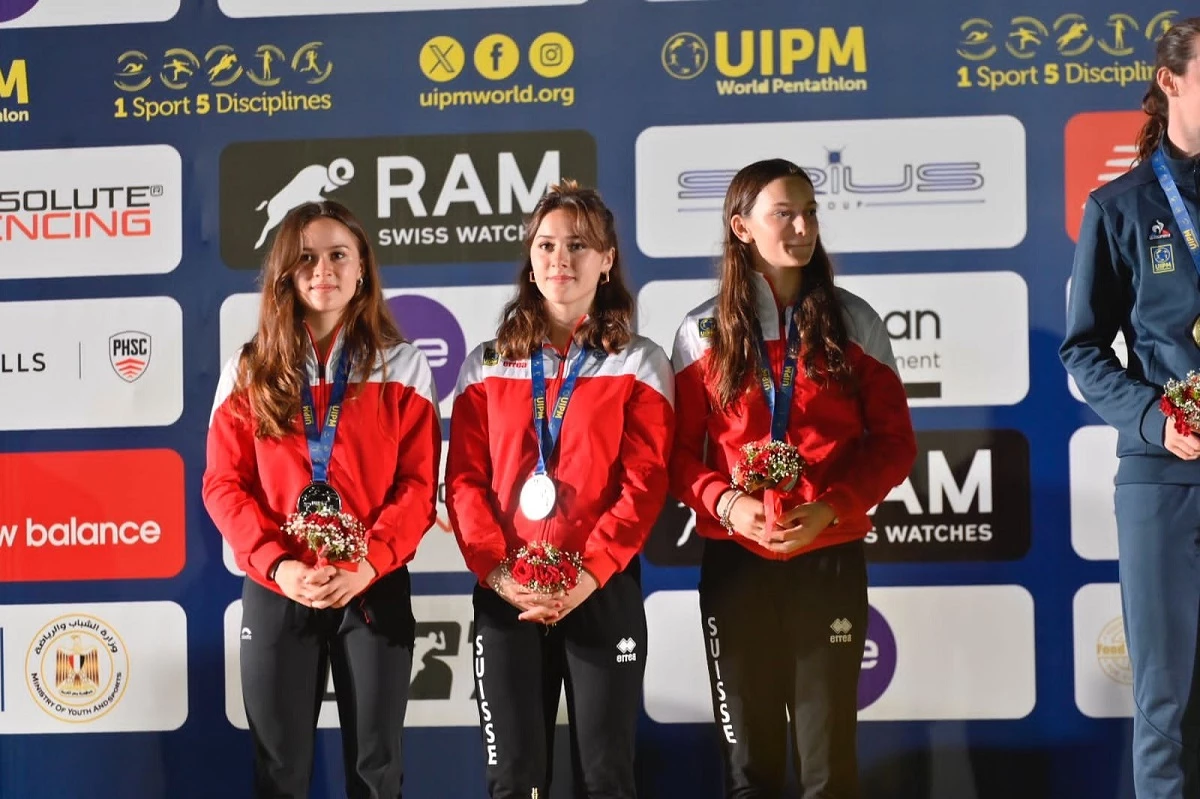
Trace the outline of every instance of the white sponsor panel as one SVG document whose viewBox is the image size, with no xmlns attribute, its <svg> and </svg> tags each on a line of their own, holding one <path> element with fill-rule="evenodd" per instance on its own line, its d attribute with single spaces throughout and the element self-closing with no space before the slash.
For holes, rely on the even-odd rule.
<svg viewBox="0 0 1200 799">
<path fill-rule="evenodd" d="M 1072 434 L 1069 444 L 1069 468 L 1071 535 L 1072 546 L 1079 556 L 1088 560 L 1116 560 L 1118 556 L 1118 541 L 1114 501 L 1115 479 L 1119 461 L 1116 455 L 1117 431 L 1108 425 L 1089 425 L 1078 429 Z"/>
<path fill-rule="evenodd" d="M 1078 708 L 1084 715 L 1095 718 L 1131 718 L 1134 712 L 1132 673 L 1124 632 L 1120 587 L 1118 583 L 1093 583 L 1082 586 L 1076 593 L 1073 601 L 1075 698 Z"/>
<path fill-rule="evenodd" d="M 422 538 L 414 558 L 407 566 L 411 573 L 439 573 L 468 571 L 450 524 L 445 502 L 445 470 L 448 453 L 448 442 L 443 441 L 439 471 L 435 522 Z M 237 576 L 243 576 L 244 572 L 237 567 L 232 549 L 226 540 L 222 539 L 223 561 L 228 571 Z"/>
<path fill-rule="evenodd" d="M 406 727 L 478 727 L 479 713 L 475 695 L 473 651 L 473 611 L 471 595 L 413 596 L 413 614 L 417 622 L 413 663 L 405 722 Z M 252 640 L 257 631 L 243 625 L 240 599 L 227 607 L 224 618 L 226 697 L 226 714 L 231 724 L 241 729 L 248 729 L 241 690 L 240 667 L 240 641 L 247 636 Z M 328 678 L 326 697 L 319 714 L 318 728 L 338 728 L 339 720 L 331 674 Z M 566 721 L 565 694 L 560 694 L 558 724 Z"/>
<path fill-rule="evenodd" d="M 439 406 L 442 420 L 450 419 L 453 402 L 453 387 L 465 356 L 479 343 L 494 338 L 504 304 L 515 295 L 512 285 L 487 285 L 483 286 L 441 287 L 384 290 L 385 298 L 410 297 L 421 303 L 416 309 L 419 319 L 399 316 L 396 320 L 405 336 L 424 352 L 435 375 L 439 397 Z M 222 365 L 237 353 L 241 345 L 254 336 L 257 326 L 260 297 L 258 293 L 232 294 L 223 301 L 220 311 L 220 355 Z"/>
<path fill-rule="evenodd" d="M 759 159 L 785 158 L 805 169 L 815 183 L 823 241 L 830 252 L 846 253 L 1015 248 L 1026 236 L 1026 146 L 1024 125 L 1012 115 L 650 127 L 636 141 L 637 238 L 640 249 L 650 257 L 703 257 L 719 255 L 723 231 L 721 207 L 729 183 L 740 168 Z"/>
<path fill-rule="evenodd" d="M 182 163 L 178 151 L 170 145 L 158 145 L 32 150 L 0 152 L 0 243 L 5 256 L 0 262 L 0 279 L 75 277 L 169 273 L 179 265 L 182 254 Z"/>
<path fill-rule="evenodd" d="M 181 0 L 57 0 L 11 0 L 6 5 L 0 6 L 0 28 L 23 28 L 123 24 L 145 22 L 160 22 L 172 19 L 178 12 Z"/>
<path fill-rule="evenodd" d="M 455 10 L 491 8 L 539 7 L 580 5 L 588 0 L 340 0 L 336 7 L 336 14 L 444 10 Z M 290 0 L 284 4 L 277 0 L 218 0 L 219 7 L 228 16 L 238 18 L 319 15 L 329 15 L 335 13 L 327 0 Z"/>
<path fill-rule="evenodd" d="M 1112 343 L 1112 347 L 1115 354 L 1122 367 L 1128 367 L 1128 346 L 1122 331 L 1118 331 L 1115 338 Z M 1068 374 L 1067 378 L 1069 391 L 1074 398 L 1080 402 L 1086 402 L 1073 377 Z M 1066 287 L 1068 302 L 1069 305 L 1069 297 L 1071 280 L 1068 276 Z"/>
<path fill-rule="evenodd" d="M 183 410 L 182 310 L 174 298 L 154 296 L 0 303 L 0 408 L 0 430 L 26 430 L 168 426 L 178 420 Z"/>
<path fill-rule="evenodd" d="M 870 694 L 865 700 L 860 689 L 860 721 L 1018 719 L 1031 713 L 1036 700 L 1033 598 L 1025 588 L 1015 585 L 929 587 L 880 587 L 868 589 L 871 608 L 882 619 L 886 641 L 867 636 L 861 682 Z M 658 591 L 646 598 L 648 640 L 653 642 L 647 663 L 644 692 L 647 714 L 658 723 L 712 723 L 714 719 L 705 654 L 706 639 L 696 591 Z M 831 645 L 840 645 L 857 634 L 845 619 L 831 619 Z M 880 678 L 874 670 L 892 673 Z"/>
<path fill-rule="evenodd" d="M 187 622 L 184 610 L 174 602 L 118 602 L 114 603 L 2 605 L 0 613 L 0 734 L 82 733 L 168 731 L 180 728 L 188 716 Z"/>
<path fill-rule="evenodd" d="M 1029 386 L 1028 290 L 1024 279 L 1013 271 L 881 275 L 836 276 L 835 283 L 866 300 L 881 317 L 889 333 L 896 366 L 908 392 L 910 407 L 988 406 L 1017 404 L 1027 395 Z M 677 329 L 686 313 L 716 293 L 715 280 L 652 281 L 644 286 L 638 296 L 639 331 L 670 352 Z"/>
</svg>

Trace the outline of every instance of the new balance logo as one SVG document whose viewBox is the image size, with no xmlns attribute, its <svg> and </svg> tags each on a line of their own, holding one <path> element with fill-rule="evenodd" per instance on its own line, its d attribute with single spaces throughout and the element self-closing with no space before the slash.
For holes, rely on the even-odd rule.
<svg viewBox="0 0 1200 799">
<path fill-rule="evenodd" d="M 248 627 L 242 627 L 240 635 L 241 640 L 252 640 L 252 630 Z"/>
<path fill-rule="evenodd" d="M 848 643 L 852 642 L 852 634 L 851 636 L 852 624 L 848 619 L 844 618 L 834 619 L 829 628 L 835 633 L 829 639 L 831 643 Z"/>
<path fill-rule="evenodd" d="M 636 642 L 630 638 L 622 638 L 617 644 L 618 655 L 616 657 L 616 662 L 620 663 L 635 662 L 637 658 L 636 651 Z"/>
</svg>

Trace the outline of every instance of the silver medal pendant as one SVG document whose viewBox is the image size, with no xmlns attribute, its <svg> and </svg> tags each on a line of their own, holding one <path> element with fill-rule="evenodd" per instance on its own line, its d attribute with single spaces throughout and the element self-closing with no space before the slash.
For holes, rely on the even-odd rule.
<svg viewBox="0 0 1200 799">
<path fill-rule="evenodd" d="M 541 520 L 550 514 L 556 501 L 556 488 L 554 483 L 548 475 L 543 473 L 533 475 L 526 481 L 521 490 L 519 502 L 521 512 L 528 520 Z"/>
<path fill-rule="evenodd" d="M 297 513 L 304 514 L 322 510 L 328 510 L 337 513 L 341 513 L 341 497 L 335 489 L 326 482 L 314 481 L 305 487 L 300 494 L 297 503 Z"/>
</svg>

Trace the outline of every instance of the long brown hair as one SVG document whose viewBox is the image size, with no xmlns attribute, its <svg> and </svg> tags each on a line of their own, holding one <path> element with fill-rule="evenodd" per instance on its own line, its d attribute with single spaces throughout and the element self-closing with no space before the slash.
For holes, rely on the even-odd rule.
<svg viewBox="0 0 1200 799">
<path fill-rule="evenodd" d="M 352 379 L 368 377 L 384 351 L 404 341 L 384 301 L 378 265 L 362 225 L 346 207 L 332 200 L 304 204 L 290 211 L 280 225 L 264 261 L 258 329 L 254 337 L 242 348 L 235 390 L 245 390 L 254 419 L 256 436 L 278 438 L 287 433 L 300 409 L 301 383 L 307 379 L 305 365 L 309 342 L 303 320 L 306 307 L 296 294 L 294 275 L 301 265 L 304 228 L 317 218 L 328 218 L 343 224 L 355 238 L 362 267 L 362 283 L 343 313 L 344 345 L 353 365 Z"/>
<path fill-rule="evenodd" d="M 756 310 L 753 245 L 744 243 L 731 230 L 732 217 L 749 215 L 761 191 L 773 181 L 782 178 L 797 178 L 812 186 L 812 181 L 798 165 L 783 159 L 770 159 L 753 163 L 741 169 L 732 180 L 725 196 L 723 220 L 725 226 L 723 253 L 711 354 L 710 381 L 712 391 L 723 408 L 732 403 L 748 388 L 753 371 L 760 365 L 756 340 L 763 334 Z M 818 236 L 811 260 L 804 266 L 798 322 L 802 341 L 801 363 L 807 377 L 827 385 L 834 382 L 850 385 L 851 375 L 845 352 L 848 338 L 841 303 L 834 287 L 832 264 Z"/>
<path fill-rule="evenodd" d="M 1158 83 L 1157 72 L 1164 67 L 1177 76 L 1184 76 L 1189 62 L 1195 57 L 1197 38 L 1200 34 L 1200 16 L 1177 21 L 1161 35 L 1156 46 L 1155 75 L 1143 97 L 1142 109 L 1149 116 L 1137 137 L 1138 159 L 1143 161 L 1151 157 L 1166 132 L 1168 124 L 1168 99 Z"/>
<path fill-rule="evenodd" d="M 560 184 L 551 185 L 526 222 L 523 239 L 524 261 L 516 279 L 517 296 L 504 307 L 497 335 L 497 349 L 504 358 L 529 358 L 540 349 L 551 331 L 544 296 L 531 278 L 533 271 L 531 252 L 538 229 L 546 216 L 557 210 L 566 210 L 573 218 L 575 232 L 587 247 L 600 252 L 613 251 L 613 258 L 608 280 L 598 285 L 588 318 L 575 333 L 576 344 L 611 353 L 619 352 L 631 340 L 634 300 L 624 281 L 620 251 L 613 215 L 596 190 L 582 187 L 574 180 L 565 180 Z"/>
</svg>

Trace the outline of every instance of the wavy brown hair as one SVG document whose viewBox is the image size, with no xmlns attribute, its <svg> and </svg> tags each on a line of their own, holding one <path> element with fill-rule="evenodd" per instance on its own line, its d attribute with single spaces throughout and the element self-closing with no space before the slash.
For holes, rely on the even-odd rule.
<svg viewBox="0 0 1200 799">
<path fill-rule="evenodd" d="M 1168 124 L 1168 99 L 1158 83 L 1157 72 L 1164 67 L 1176 76 L 1185 75 L 1189 62 L 1195 57 L 1197 39 L 1200 35 L 1200 17 L 1192 17 L 1175 22 L 1159 39 L 1156 46 L 1155 75 L 1143 97 L 1142 108 L 1148 117 L 1137 137 L 1138 159 L 1143 161 L 1151 157 L 1167 130 Z"/>
<path fill-rule="evenodd" d="M 613 214 L 594 189 L 584 188 L 572 180 L 565 180 L 560 184 L 551 185 L 526 222 L 523 236 L 524 262 L 516 278 L 517 296 L 504 307 L 497 335 L 497 349 L 504 358 L 528 358 L 541 349 L 543 341 L 550 335 L 550 325 L 544 297 L 531 278 L 533 271 L 531 252 L 538 229 L 546 216 L 557 210 L 563 210 L 573 216 L 575 232 L 586 246 L 599 252 L 613 251 L 609 280 L 598 285 L 588 318 L 575 333 L 576 344 L 611 353 L 620 352 L 631 340 L 634 300 L 624 281 L 620 252 Z"/>
<path fill-rule="evenodd" d="M 304 228 L 317 218 L 328 218 L 343 224 L 355 238 L 362 267 L 362 282 L 343 314 L 344 345 L 352 363 L 352 379 L 369 377 L 384 351 L 405 341 L 384 302 L 378 265 L 362 225 L 346 207 L 334 201 L 307 203 L 292 210 L 282 221 L 265 258 L 261 278 L 262 287 L 258 328 L 254 337 L 242 348 L 235 391 L 244 389 L 258 437 L 279 438 L 289 432 L 300 409 L 301 382 L 307 379 L 305 366 L 310 337 L 303 322 L 305 307 L 296 294 L 293 276 L 301 266 Z"/>
<path fill-rule="evenodd" d="M 709 373 L 711 390 L 722 407 L 726 407 L 738 399 L 752 384 L 753 373 L 760 366 L 756 341 L 763 333 L 756 311 L 753 245 L 742 242 L 731 230 L 732 217 L 750 215 L 760 193 L 767 185 L 780 178 L 799 179 L 812 186 L 812 181 L 800 167 L 785 159 L 771 159 L 753 163 L 741 169 L 732 180 L 726 194 L 723 213 L 724 241 Z M 849 388 L 853 383 L 846 355 L 848 336 L 840 302 L 834 286 L 832 264 L 818 236 L 811 260 L 804 266 L 798 320 L 802 342 L 801 363 L 807 377 L 825 385 L 838 382 Z"/>
</svg>

